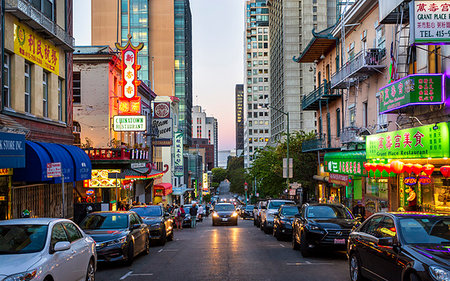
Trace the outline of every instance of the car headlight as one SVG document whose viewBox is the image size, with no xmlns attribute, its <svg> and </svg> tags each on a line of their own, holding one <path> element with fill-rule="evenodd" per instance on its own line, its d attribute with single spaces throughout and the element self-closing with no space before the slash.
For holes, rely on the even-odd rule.
<svg viewBox="0 0 450 281">
<path fill-rule="evenodd" d="M 215 211 L 213 214 L 213 217 L 219 217 L 219 216 Z"/>
<path fill-rule="evenodd" d="M 112 240 L 100 243 L 97 244 L 97 246 L 101 248 L 104 247 L 110 246 L 123 244 L 126 243 L 127 239 L 127 236 L 124 236 L 117 239 Z"/>
<path fill-rule="evenodd" d="M 430 265 L 429 270 L 433 278 L 438 281 L 443 281 L 450 280 L 450 271 L 447 270 L 439 267 L 437 266 L 431 266 Z"/>
<path fill-rule="evenodd" d="M 26 281 L 33 280 L 36 276 L 38 272 L 38 270 L 37 269 L 33 269 L 28 271 L 12 275 L 9 276 L 4 279 L 3 281 Z"/>
<path fill-rule="evenodd" d="M 233 212 L 232 216 L 235 217 L 239 216 L 238 215 L 236 212 Z"/>
</svg>

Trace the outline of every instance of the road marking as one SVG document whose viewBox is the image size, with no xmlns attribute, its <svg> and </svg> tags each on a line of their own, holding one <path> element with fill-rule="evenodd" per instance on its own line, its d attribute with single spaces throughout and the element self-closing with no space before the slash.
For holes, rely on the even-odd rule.
<svg viewBox="0 0 450 281">
<path fill-rule="evenodd" d="M 284 248 L 286 247 L 284 245 L 280 243 L 280 246 Z"/>
<path fill-rule="evenodd" d="M 133 271 L 130 271 L 124 275 L 120 278 L 120 280 L 124 280 L 125 279 L 131 275 Z"/>
<path fill-rule="evenodd" d="M 157 252 L 160 253 L 164 250 L 162 249 L 161 249 Z"/>
<path fill-rule="evenodd" d="M 333 263 L 312 263 L 308 261 L 303 262 L 305 263 L 296 262 L 298 263 L 287 263 L 288 266 L 295 266 L 312 265 L 333 265 Z"/>
<path fill-rule="evenodd" d="M 138 274 L 131 274 L 131 276 L 151 276 L 154 274 L 152 273 L 142 273 Z"/>
</svg>

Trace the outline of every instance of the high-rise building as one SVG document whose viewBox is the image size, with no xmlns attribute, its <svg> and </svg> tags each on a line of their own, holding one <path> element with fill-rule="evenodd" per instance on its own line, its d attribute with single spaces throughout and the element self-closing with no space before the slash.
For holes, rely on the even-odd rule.
<svg viewBox="0 0 450 281">
<path fill-rule="evenodd" d="M 209 142 L 209 143 L 214 145 L 214 167 L 218 167 L 218 121 L 216 118 L 212 117 L 206 117 L 206 130 Z"/>
<path fill-rule="evenodd" d="M 192 134 L 191 128 L 192 120 L 192 22 L 189 0 L 176 0 L 172 1 L 162 0 L 130 0 L 130 15 L 128 15 L 128 0 L 92 0 L 92 45 L 109 45 L 113 47 L 116 42 L 125 42 L 128 34 L 128 25 L 130 29 L 130 33 L 133 37 L 132 41 L 135 45 L 140 42 L 144 43 L 144 48 L 139 54 L 139 63 L 143 66 L 139 72 L 139 78 L 151 85 L 151 89 L 160 96 L 175 96 L 179 98 L 179 129 L 184 132 L 184 143 L 190 146 Z"/>
<path fill-rule="evenodd" d="M 239 151 L 243 152 L 244 146 L 244 91 L 244 85 L 242 84 L 237 84 L 235 90 L 235 114 L 236 122 L 235 126 L 236 132 L 236 150 Z"/>
<path fill-rule="evenodd" d="M 299 64 L 292 59 L 305 49 L 313 36 L 312 30 L 320 31 L 336 23 L 336 0 L 319 1 L 315 0 L 269 0 L 268 4 L 270 11 L 269 21 L 270 35 L 270 82 L 271 94 L 270 105 L 279 110 L 271 110 L 270 122 L 271 126 L 271 141 L 280 140 L 287 129 L 286 115 L 281 112 L 289 113 L 289 125 L 291 133 L 295 131 L 315 132 L 317 127 L 314 111 L 303 111 L 301 105 L 301 98 L 314 90 L 314 64 Z"/>
<path fill-rule="evenodd" d="M 216 118 L 207 116 L 206 112 L 202 110 L 201 106 L 193 106 L 192 118 L 193 116 L 193 132 L 192 139 L 207 139 L 209 144 L 214 145 L 214 163 L 213 167 L 218 167 L 218 123 Z"/>
<path fill-rule="evenodd" d="M 266 5 L 266 0 L 247 0 L 245 7 L 245 54 L 246 58 L 245 71 L 245 89 L 244 108 L 245 112 L 244 117 L 244 163 L 245 167 L 250 167 L 255 151 L 263 147 L 268 143 L 270 136 L 269 95 L 269 11 Z"/>
</svg>

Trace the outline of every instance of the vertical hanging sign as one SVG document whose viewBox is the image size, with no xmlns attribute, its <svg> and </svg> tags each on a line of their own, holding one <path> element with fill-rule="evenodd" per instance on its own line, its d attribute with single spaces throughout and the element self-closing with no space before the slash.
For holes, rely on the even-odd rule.
<svg viewBox="0 0 450 281">
<path fill-rule="evenodd" d="M 175 143 L 174 164 L 174 174 L 177 176 L 183 176 L 184 174 L 183 161 L 183 133 L 181 132 L 176 132 L 175 135 Z"/>
</svg>

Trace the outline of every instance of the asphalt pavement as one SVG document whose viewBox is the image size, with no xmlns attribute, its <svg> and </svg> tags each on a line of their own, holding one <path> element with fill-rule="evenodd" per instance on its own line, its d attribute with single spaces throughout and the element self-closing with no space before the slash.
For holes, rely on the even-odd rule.
<svg viewBox="0 0 450 281">
<path fill-rule="evenodd" d="M 109 264 L 100 264 L 96 276 L 97 280 L 109 281 L 114 280 L 136 281 L 147 280 L 244 280 L 321 280 L 349 280 L 348 265 L 344 251 L 335 253 L 327 251 L 306 259 L 303 258 L 299 251 L 294 251 L 288 241 L 278 241 L 270 235 L 264 234 L 260 229 L 253 226 L 253 221 L 240 219 L 238 226 L 211 226 L 211 218 L 206 218 L 203 222 L 198 224 L 196 229 L 189 229 L 177 230 L 173 241 L 168 243 L 164 246 L 153 246 L 149 255 L 137 257 L 131 267 L 119 263 Z"/>
</svg>

